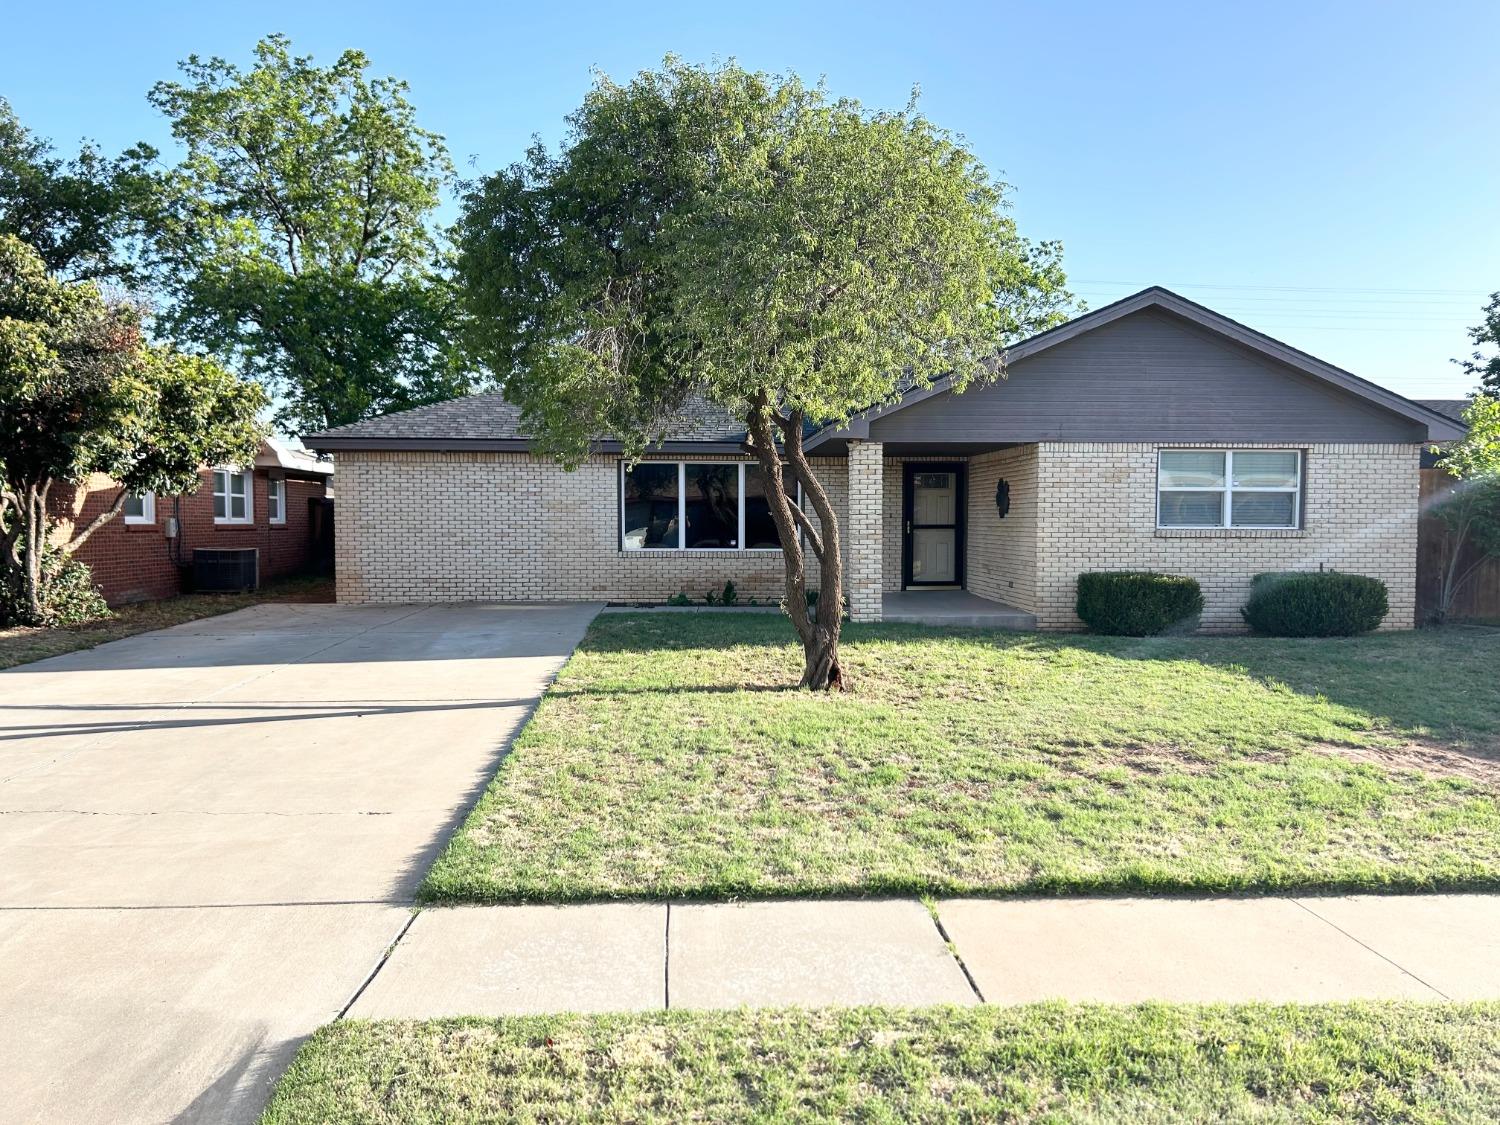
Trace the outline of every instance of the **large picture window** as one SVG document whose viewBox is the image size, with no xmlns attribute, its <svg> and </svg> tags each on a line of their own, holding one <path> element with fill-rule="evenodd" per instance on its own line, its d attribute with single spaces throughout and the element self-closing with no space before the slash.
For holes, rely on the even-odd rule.
<svg viewBox="0 0 1500 1125">
<path fill-rule="evenodd" d="M 1301 452 L 1292 450 L 1160 450 L 1158 469 L 1157 525 L 1161 528 L 1237 528 L 1290 529 L 1301 525 Z"/>
<path fill-rule="evenodd" d="M 780 542 L 770 513 L 766 483 L 758 466 L 741 462 L 642 462 L 628 468 L 621 463 L 621 542 L 624 550 L 780 550 Z"/>
</svg>

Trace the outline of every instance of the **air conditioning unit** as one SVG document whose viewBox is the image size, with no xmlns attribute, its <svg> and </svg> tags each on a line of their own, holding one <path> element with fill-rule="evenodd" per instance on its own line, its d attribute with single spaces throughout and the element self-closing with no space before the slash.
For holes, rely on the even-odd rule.
<svg viewBox="0 0 1500 1125">
<path fill-rule="evenodd" d="M 255 590 L 258 586 L 258 548 L 241 549 L 195 549 L 193 553 L 193 585 L 196 592 L 238 592 Z"/>
</svg>

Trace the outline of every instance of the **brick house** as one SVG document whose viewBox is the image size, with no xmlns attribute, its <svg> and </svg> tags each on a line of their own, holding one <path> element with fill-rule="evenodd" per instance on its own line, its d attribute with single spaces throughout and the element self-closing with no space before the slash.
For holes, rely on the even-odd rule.
<svg viewBox="0 0 1500 1125">
<path fill-rule="evenodd" d="M 1266 570 L 1335 568 L 1379 577 L 1390 587 L 1389 629 L 1414 625 L 1420 450 L 1462 432 L 1452 419 L 1307 355 L 1161 288 L 1151 288 L 1008 348 L 1005 379 L 955 394 L 941 383 L 809 436 L 805 448 L 841 517 L 851 616 L 857 620 L 913 617 L 960 596 L 979 620 L 1049 629 L 1079 628 L 1073 611 L 1076 577 L 1087 570 L 1138 568 L 1193 575 L 1205 589 L 1204 631 L 1236 631 L 1252 575 Z M 307 445 L 336 455 L 341 508 L 335 584 L 340 601 L 561 600 L 661 601 L 681 591 L 695 598 L 732 578 L 743 595 L 775 601 L 784 589 L 779 544 L 735 421 L 698 404 L 642 463 L 624 464 L 617 443 L 599 441 L 587 462 L 572 472 L 531 454 L 515 408 L 496 394 L 478 395 L 310 435 Z"/>
<path fill-rule="evenodd" d="M 257 548 L 260 581 L 306 572 L 314 560 L 309 501 L 325 498 L 332 465 L 289 443 L 268 438 L 251 466 L 240 468 L 204 468 L 197 491 L 180 497 L 130 496 L 122 513 L 94 532 L 77 553 L 111 605 L 169 597 L 183 591 L 195 548 Z M 107 477 L 97 476 L 72 489 L 56 489 L 49 499 L 49 512 L 61 539 L 112 505 L 120 487 Z"/>
</svg>

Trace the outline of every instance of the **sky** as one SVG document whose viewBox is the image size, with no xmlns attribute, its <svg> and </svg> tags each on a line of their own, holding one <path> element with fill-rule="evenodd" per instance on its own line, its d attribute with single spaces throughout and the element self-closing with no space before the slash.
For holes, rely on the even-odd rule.
<svg viewBox="0 0 1500 1125">
<path fill-rule="evenodd" d="M 143 139 L 171 152 L 171 135 L 144 95 L 191 52 L 248 63 L 256 39 L 280 31 L 322 63 L 355 46 L 370 56 L 374 72 L 406 78 L 422 125 L 443 134 L 464 174 L 493 170 L 517 159 L 534 136 L 555 145 L 597 70 L 622 79 L 673 53 L 695 63 L 733 58 L 750 68 L 825 78 L 831 91 L 877 108 L 901 108 L 917 86 L 926 115 L 963 136 L 993 173 L 1011 185 L 1015 219 L 1027 238 L 1061 240 L 1072 290 L 1092 308 L 1156 283 L 1409 397 L 1462 397 L 1474 383 L 1451 360 L 1472 350 L 1467 336 L 1489 292 L 1500 289 L 1500 150 L 1494 132 L 1500 97 L 1500 3 L 1490 0 L 1380 2 L 884 4 L 576 3 L 336 2 L 24 4 L 11 0 L 0 39 L 0 92 L 29 127 L 67 147 L 88 136 L 113 151 Z"/>
</svg>

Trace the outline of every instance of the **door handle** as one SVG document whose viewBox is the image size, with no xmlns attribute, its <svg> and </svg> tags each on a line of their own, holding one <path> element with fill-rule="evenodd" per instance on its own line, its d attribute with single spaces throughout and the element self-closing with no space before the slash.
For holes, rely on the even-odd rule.
<svg viewBox="0 0 1500 1125">
<path fill-rule="evenodd" d="M 906 523 L 906 534 L 910 534 L 912 530 L 912 523 L 909 519 Z"/>
</svg>

